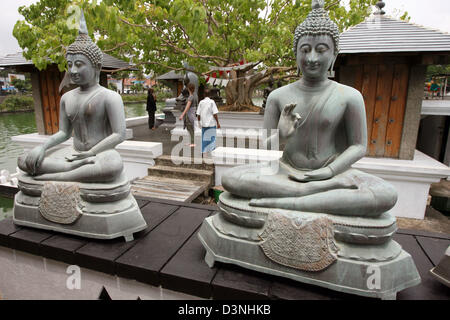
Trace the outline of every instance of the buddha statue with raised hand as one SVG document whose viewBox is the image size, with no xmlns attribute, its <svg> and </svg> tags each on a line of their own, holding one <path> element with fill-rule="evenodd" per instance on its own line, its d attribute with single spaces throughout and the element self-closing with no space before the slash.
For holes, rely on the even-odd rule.
<svg viewBox="0 0 450 320">
<path fill-rule="evenodd" d="M 298 26 L 295 31 L 293 47 L 301 79 L 271 92 L 267 100 L 264 121 L 264 129 L 278 129 L 278 134 L 269 138 L 269 143 L 280 137 L 286 141 L 281 160 L 268 163 L 245 165 L 233 168 L 223 174 L 221 183 L 226 191 L 221 194 L 219 203 L 220 213 L 205 220 L 198 236 L 207 250 L 206 261 L 210 266 L 219 261 L 236 264 L 256 270 L 322 286 L 341 291 L 376 297 L 393 298 L 397 291 L 404 288 L 405 282 L 391 278 L 399 271 L 393 270 L 393 265 L 405 267 L 409 285 L 417 284 L 420 279 L 410 256 L 391 238 L 396 230 L 395 218 L 388 212 L 397 202 L 397 194 L 393 186 L 379 178 L 352 168 L 353 164 L 365 156 L 367 145 L 367 130 L 364 100 L 360 92 L 352 88 L 328 79 L 328 73 L 332 70 L 339 51 L 339 30 L 323 7 L 324 1 L 312 0 L 312 9 L 305 21 Z M 377 261 L 387 282 L 383 294 L 367 288 L 361 274 L 359 263 L 370 265 L 369 261 Z M 340 272 L 347 274 L 348 279 L 342 279 Z M 310 275 L 311 270 L 319 273 Z"/>
<path fill-rule="evenodd" d="M 82 12 L 78 38 L 66 49 L 67 73 L 71 81 L 79 87 L 66 93 L 61 97 L 59 115 L 59 131 L 50 137 L 44 145 L 36 147 L 18 159 L 18 167 L 26 173 L 19 178 L 20 191 L 16 197 L 14 212 L 14 220 L 17 224 L 59 231 L 88 237 L 107 239 L 123 236 L 128 240 L 133 239 L 133 233 L 145 229 L 146 225 L 135 200 L 130 193 L 130 185 L 123 171 L 124 166 L 120 155 L 114 148 L 125 140 L 126 127 L 123 101 L 120 95 L 99 85 L 99 81 L 103 58 L 103 54 L 99 47 L 90 39 L 83 13 Z M 73 133 L 73 146 L 61 148 L 57 146 L 72 137 Z"/>
</svg>

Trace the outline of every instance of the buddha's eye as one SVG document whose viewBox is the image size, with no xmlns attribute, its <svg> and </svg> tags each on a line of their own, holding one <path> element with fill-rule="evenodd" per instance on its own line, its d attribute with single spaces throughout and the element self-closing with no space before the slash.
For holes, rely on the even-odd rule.
<svg viewBox="0 0 450 320">
<path fill-rule="evenodd" d="M 311 47 L 308 45 L 302 45 L 300 48 L 300 52 L 303 53 L 307 53 L 311 51 Z"/>
<path fill-rule="evenodd" d="M 328 46 L 323 44 L 319 44 L 316 48 L 316 51 L 320 53 L 326 52 L 329 48 Z"/>
<path fill-rule="evenodd" d="M 68 62 L 68 67 L 71 68 L 72 66 L 72 62 Z"/>
<path fill-rule="evenodd" d="M 83 64 L 81 61 L 76 61 L 78 62 L 75 62 L 76 67 L 79 68 L 84 65 Z"/>
</svg>

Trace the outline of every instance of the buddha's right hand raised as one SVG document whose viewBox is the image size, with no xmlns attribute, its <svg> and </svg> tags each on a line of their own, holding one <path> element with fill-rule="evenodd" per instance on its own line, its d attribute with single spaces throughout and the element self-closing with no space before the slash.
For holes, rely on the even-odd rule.
<svg viewBox="0 0 450 320">
<path fill-rule="evenodd" d="M 293 134 L 300 124 L 300 122 L 301 116 L 297 113 L 292 113 L 292 112 L 297 105 L 295 104 L 286 104 L 281 114 L 279 122 L 278 127 L 280 134 L 281 137 L 286 138 L 290 137 Z"/>
<path fill-rule="evenodd" d="M 34 148 L 33 148 L 28 154 L 25 160 L 26 165 L 28 169 L 28 171 L 31 175 L 35 175 L 43 160 L 45 156 L 45 150 L 42 146 L 38 146 Z"/>
</svg>

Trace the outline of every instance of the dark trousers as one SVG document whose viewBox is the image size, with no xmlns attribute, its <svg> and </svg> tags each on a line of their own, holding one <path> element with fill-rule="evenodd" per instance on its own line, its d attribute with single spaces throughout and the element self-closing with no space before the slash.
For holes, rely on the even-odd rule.
<svg viewBox="0 0 450 320">
<path fill-rule="evenodd" d="M 152 129 L 155 125 L 155 111 L 153 111 L 149 110 L 148 113 L 148 121 L 149 129 Z"/>
</svg>

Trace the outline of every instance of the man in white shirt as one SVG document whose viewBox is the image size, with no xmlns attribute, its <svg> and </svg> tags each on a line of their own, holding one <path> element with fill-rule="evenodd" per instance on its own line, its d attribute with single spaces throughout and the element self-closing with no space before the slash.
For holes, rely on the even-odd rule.
<svg viewBox="0 0 450 320">
<path fill-rule="evenodd" d="M 210 93 L 209 89 L 205 89 L 205 99 L 201 100 L 197 108 L 197 112 L 196 113 L 198 118 L 199 124 L 202 129 L 202 153 L 210 153 L 215 149 L 216 145 L 215 143 L 216 139 L 216 129 L 219 128 L 220 130 L 220 125 L 217 114 L 218 114 L 218 110 L 215 101 L 209 98 Z"/>
</svg>

